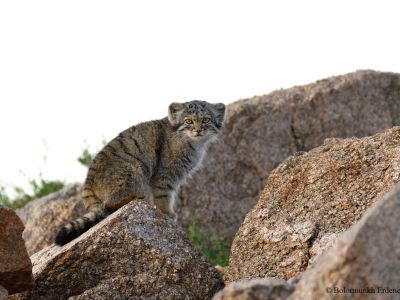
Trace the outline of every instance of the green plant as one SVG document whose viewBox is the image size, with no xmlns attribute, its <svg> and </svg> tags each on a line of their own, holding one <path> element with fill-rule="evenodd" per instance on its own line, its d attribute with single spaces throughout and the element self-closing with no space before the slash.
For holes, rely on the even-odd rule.
<svg viewBox="0 0 400 300">
<path fill-rule="evenodd" d="M 64 182 L 57 180 L 45 180 L 40 173 L 39 175 L 39 179 L 33 179 L 29 180 L 29 184 L 32 190 L 32 193 L 27 193 L 23 188 L 19 187 L 14 187 L 14 190 L 17 196 L 13 199 L 7 195 L 4 187 L 0 187 L 0 204 L 6 207 L 14 210 L 22 207 L 32 200 L 45 196 L 49 194 L 57 191 L 64 187 Z"/>
<path fill-rule="evenodd" d="M 3 205 L 4 207 L 11 208 L 12 204 L 10 199 L 8 195 L 7 195 L 4 187 L 2 186 L 0 186 L 0 205 Z"/>
<path fill-rule="evenodd" d="M 193 219 L 188 226 L 187 231 L 190 242 L 194 245 L 197 250 L 202 253 L 209 258 L 210 262 L 214 265 L 224 266 L 228 265 L 230 249 L 231 247 L 231 241 L 227 241 L 222 239 L 218 232 L 206 231 L 199 229 L 195 219 Z"/>
<path fill-rule="evenodd" d="M 38 181 L 34 179 L 30 181 L 30 184 L 32 188 L 33 192 L 33 194 L 29 196 L 33 199 L 42 197 L 49 194 L 57 191 L 64 187 L 65 183 L 63 181 L 57 180 L 47 180 L 43 179 L 41 175 L 40 176 Z M 27 195 L 26 193 L 23 194 Z"/>
<path fill-rule="evenodd" d="M 3 186 L 0 186 L 0 204 L 6 207 L 13 209 L 21 208 L 29 202 L 34 199 L 42 197 L 49 194 L 57 191 L 64 187 L 65 183 L 59 180 L 47 180 L 43 178 L 41 172 L 38 179 L 28 179 L 29 185 L 32 192 L 30 193 L 26 192 L 22 187 L 14 187 L 13 189 L 16 195 L 15 197 L 10 197 Z M 79 163 L 80 163 L 86 167 L 89 167 L 95 156 L 97 151 L 93 153 L 89 151 L 89 147 L 87 143 L 81 154 L 77 159 Z M 43 142 L 46 152 L 48 148 L 47 143 L 44 139 Z M 47 156 L 46 155 L 42 156 L 45 163 L 47 160 Z M 103 146 L 107 143 L 104 139 L 102 142 Z"/>
<path fill-rule="evenodd" d="M 92 153 L 89 149 L 89 146 L 88 146 L 85 141 L 85 147 L 82 151 L 81 155 L 77 158 L 78 162 L 82 164 L 83 166 L 88 167 L 89 167 L 96 155 L 99 151 L 97 148 L 97 151 L 93 152 Z M 102 146 L 104 146 L 106 145 L 106 141 L 104 138 L 102 141 Z"/>
<path fill-rule="evenodd" d="M 82 154 L 77 158 L 78 162 L 79 162 L 84 166 L 89 167 L 94 158 L 95 154 L 89 152 L 88 148 L 85 148 L 82 152 Z"/>
</svg>

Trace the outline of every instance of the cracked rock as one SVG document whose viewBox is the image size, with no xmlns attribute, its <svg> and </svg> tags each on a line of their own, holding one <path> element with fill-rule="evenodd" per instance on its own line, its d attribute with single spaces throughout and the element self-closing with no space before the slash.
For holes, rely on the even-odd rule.
<svg viewBox="0 0 400 300">
<path fill-rule="evenodd" d="M 377 201 L 381 195 L 391 189 L 400 180 L 400 127 L 393 128 L 370 137 L 343 139 L 327 139 L 323 145 L 302 155 L 290 158 L 275 169 L 270 176 L 256 206 L 249 212 L 235 237 L 232 247 L 229 266 L 224 270 L 224 279 L 228 282 L 254 277 L 274 277 L 284 279 L 289 279 L 304 271 L 315 258 L 331 246 L 339 235 L 360 219 L 367 209 Z"/>
<path fill-rule="evenodd" d="M 290 296 L 291 300 L 313 299 L 317 300 L 332 299 L 398 299 L 398 285 L 400 281 L 400 261 L 399 257 L 400 235 L 398 223 L 400 218 L 400 186 L 398 185 L 388 193 L 367 211 L 360 220 L 340 237 L 333 247 L 326 252 L 317 260 L 313 266 L 303 273 L 294 293 Z M 335 293 L 334 289 L 344 290 L 344 288 L 358 290 L 358 293 Z"/>
</svg>

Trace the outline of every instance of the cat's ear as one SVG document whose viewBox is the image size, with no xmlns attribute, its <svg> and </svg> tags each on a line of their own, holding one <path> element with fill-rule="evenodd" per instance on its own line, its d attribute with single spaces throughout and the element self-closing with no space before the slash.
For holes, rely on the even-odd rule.
<svg viewBox="0 0 400 300">
<path fill-rule="evenodd" d="M 180 112 L 184 109 L 184 105 L 181 103 L 174 102 L 170 104 L 168 110 L 168 118 L 171 124 L 175 124 L 177 120 L 177 116 L 179 115 L 179 111 Z"/>
<path fill-rule="evenodd" d="M 222 124 L 225 118 L 225 116 L 226 106 L 222 103 L 215 103 L 217 104 L 212 104 L 212 106 L 214 109 L 217 120 Z"/>
</svg>

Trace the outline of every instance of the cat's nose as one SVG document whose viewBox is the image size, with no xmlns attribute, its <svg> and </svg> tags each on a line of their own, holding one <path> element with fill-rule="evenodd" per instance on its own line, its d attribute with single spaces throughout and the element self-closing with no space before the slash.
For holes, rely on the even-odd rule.
<svg viewBox="0 0 400 300">
<path fill-rule="evenodd" d="M 196 129 L 194 130 L 198 133 L 201 133 L 202 129 Z"/>
</svg>

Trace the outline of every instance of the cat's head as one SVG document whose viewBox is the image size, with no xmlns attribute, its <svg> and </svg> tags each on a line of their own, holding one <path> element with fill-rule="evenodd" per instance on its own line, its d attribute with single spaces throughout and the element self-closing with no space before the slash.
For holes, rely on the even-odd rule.
<svg viewBox="0 0 400 300">
<path fill-rule="evenodd" d="M 214 104 L 203 101 L 194 100 L 189 102 L 181 103 L 171 103 L 169 106 L 168 118 L 175 131 L 179 134 L 186 136 L 195 141 L 202 142 L 215 139 L 223 125 L 225 114 L 225 105 L 222 103 L 218 103 Z"/>
</svg>

